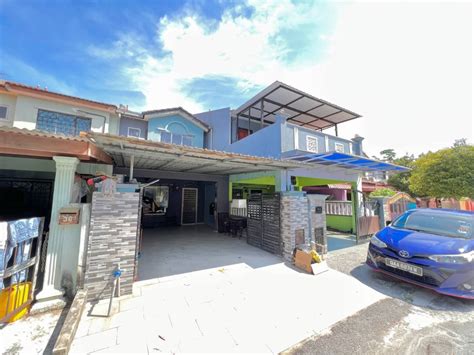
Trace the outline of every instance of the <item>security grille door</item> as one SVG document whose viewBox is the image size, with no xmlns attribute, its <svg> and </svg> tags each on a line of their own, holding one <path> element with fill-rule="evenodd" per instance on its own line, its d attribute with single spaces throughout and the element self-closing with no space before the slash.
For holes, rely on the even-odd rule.
<svg viewBox="0 0 474 355">
<path fill-rule="evenodd" d="M 197 224 L 197 212 L 198 192 L 198 188 L 182 188 L 182 215 L 181 224 Z"/>
</svg>

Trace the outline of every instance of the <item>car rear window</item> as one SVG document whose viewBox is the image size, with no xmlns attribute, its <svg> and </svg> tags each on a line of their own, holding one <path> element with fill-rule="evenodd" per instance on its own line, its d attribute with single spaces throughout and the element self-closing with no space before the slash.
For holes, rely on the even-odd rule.
<svg viewBox="0 0 474 355">
<path fill-rule="evenodd" d="M 442 214 L 440 213 L 415 212 L 413 213 L 407 213 L 399 217 L 392 225 L 397 228 L 400 228 L 419 231 L 451 237 L 470 239 L 474 239 L 474 216 L 449 213 Z"/>
</svg>

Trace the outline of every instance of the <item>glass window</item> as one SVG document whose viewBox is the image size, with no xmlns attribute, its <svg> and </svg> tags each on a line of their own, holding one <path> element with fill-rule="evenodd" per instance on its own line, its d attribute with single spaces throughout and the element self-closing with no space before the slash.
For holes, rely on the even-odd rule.
<svg viewBox="0 0 474 355">
<path fill-rule="evenodd" d="M 128 127 L 128 128 L 127 136 L 129 137 L 140 138 L 141 134 L 141 130 L 140 128 Z"/>
<path fill-rule="evenodd" d="M 418 212 L 407 213 L 401 216 L 393 223 L 393 227 L 424 232 L 433 234 L 437 234 L 450 237 L 470 239 L 474 239 L 474 216 L 464 215 L 453 213 L 434 213 L 422 211 L 416 211 Z"/>
<path fill-rule="evenodd" d="M 172 143 L 178 145 L 182 145 L 182 135 L 180 134 L 174 134 L 173 132 L 172 137 Z"/>
<path fill-rule="evenodd" d="M 7 107 L 5 106 L 0 106 L 0 119 L 5 120 L 7 119 Z"/>
<path fill-rule="evenodd" d="M 38 110 L 38 114 L 37 118 L 36 129 L 57 134 L 63 134 L 69 136 L 74 136 L 78 135 L 82 131 L 91 131 L 91 119 L 76 116 L 55 112 L 42 110 Z"/>
<path fill-rule="evenodd" d="M 160 141 L 166 143 L 171 143 L 171 133 L 163 130 L 161 130 L 160 133 Z"/>
<path fill-rule="evenodd" d="M 182 144 L 186 146 L 192 146 L 192 136 L 186 135 L 184 136 L 183 136 L 182 140 Z"/>
</svg>

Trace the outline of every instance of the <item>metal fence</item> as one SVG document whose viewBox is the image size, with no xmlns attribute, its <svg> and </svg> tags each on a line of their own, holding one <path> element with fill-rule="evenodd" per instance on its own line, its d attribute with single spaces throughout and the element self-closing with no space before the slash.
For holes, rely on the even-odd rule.
<svg viewBox="0 0 474 355">
<path fill-rule="evenodd" d="M 2 222 L 2 243 L 0 243 L 0 323 L 10 322 L 26 311 L 33 301 L 40 257 L 41 243 L 44 222 L 44 218 L 31 218 L 6 222 Z"/>
</svg>

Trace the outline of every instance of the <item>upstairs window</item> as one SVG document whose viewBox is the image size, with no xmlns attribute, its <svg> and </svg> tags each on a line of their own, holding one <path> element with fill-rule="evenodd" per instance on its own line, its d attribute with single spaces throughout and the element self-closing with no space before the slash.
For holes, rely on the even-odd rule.
<svg viewBox="0 0 474 355">
<path fill-rule="evenodd" d="M 5 106 L 0 106 L 0 120 L 8 120 L 8 117 L 7 112 L 8 114 L 8 108 Z"/>
<path fill-rule="evenodd" d="M 91 130 L 91 119 L 55 112 L 43 110 L 38 110 L 38 113 L 36 125 L 36 129 L 52 133 L 58 134 L 62 134 L 68 136 L 77 136 L 82 131 L 86 131 L 86 132 Z"/>
<path fill-rule="evenodd" d="M 192 146 L 193 142 L 193 135 L 175 133 L 167 131 L 163 129 L 159 129 L 160 135 L 160 141 L 164 143 L 169 143 L 177 145 Z"/>
<path fill-rule="evenodd" d="M 141 129 L 139 128 L 132 127 L 128 127 L 127 136 L 130 137 L 137 138 L 141 138 Z"/>
</svg>

